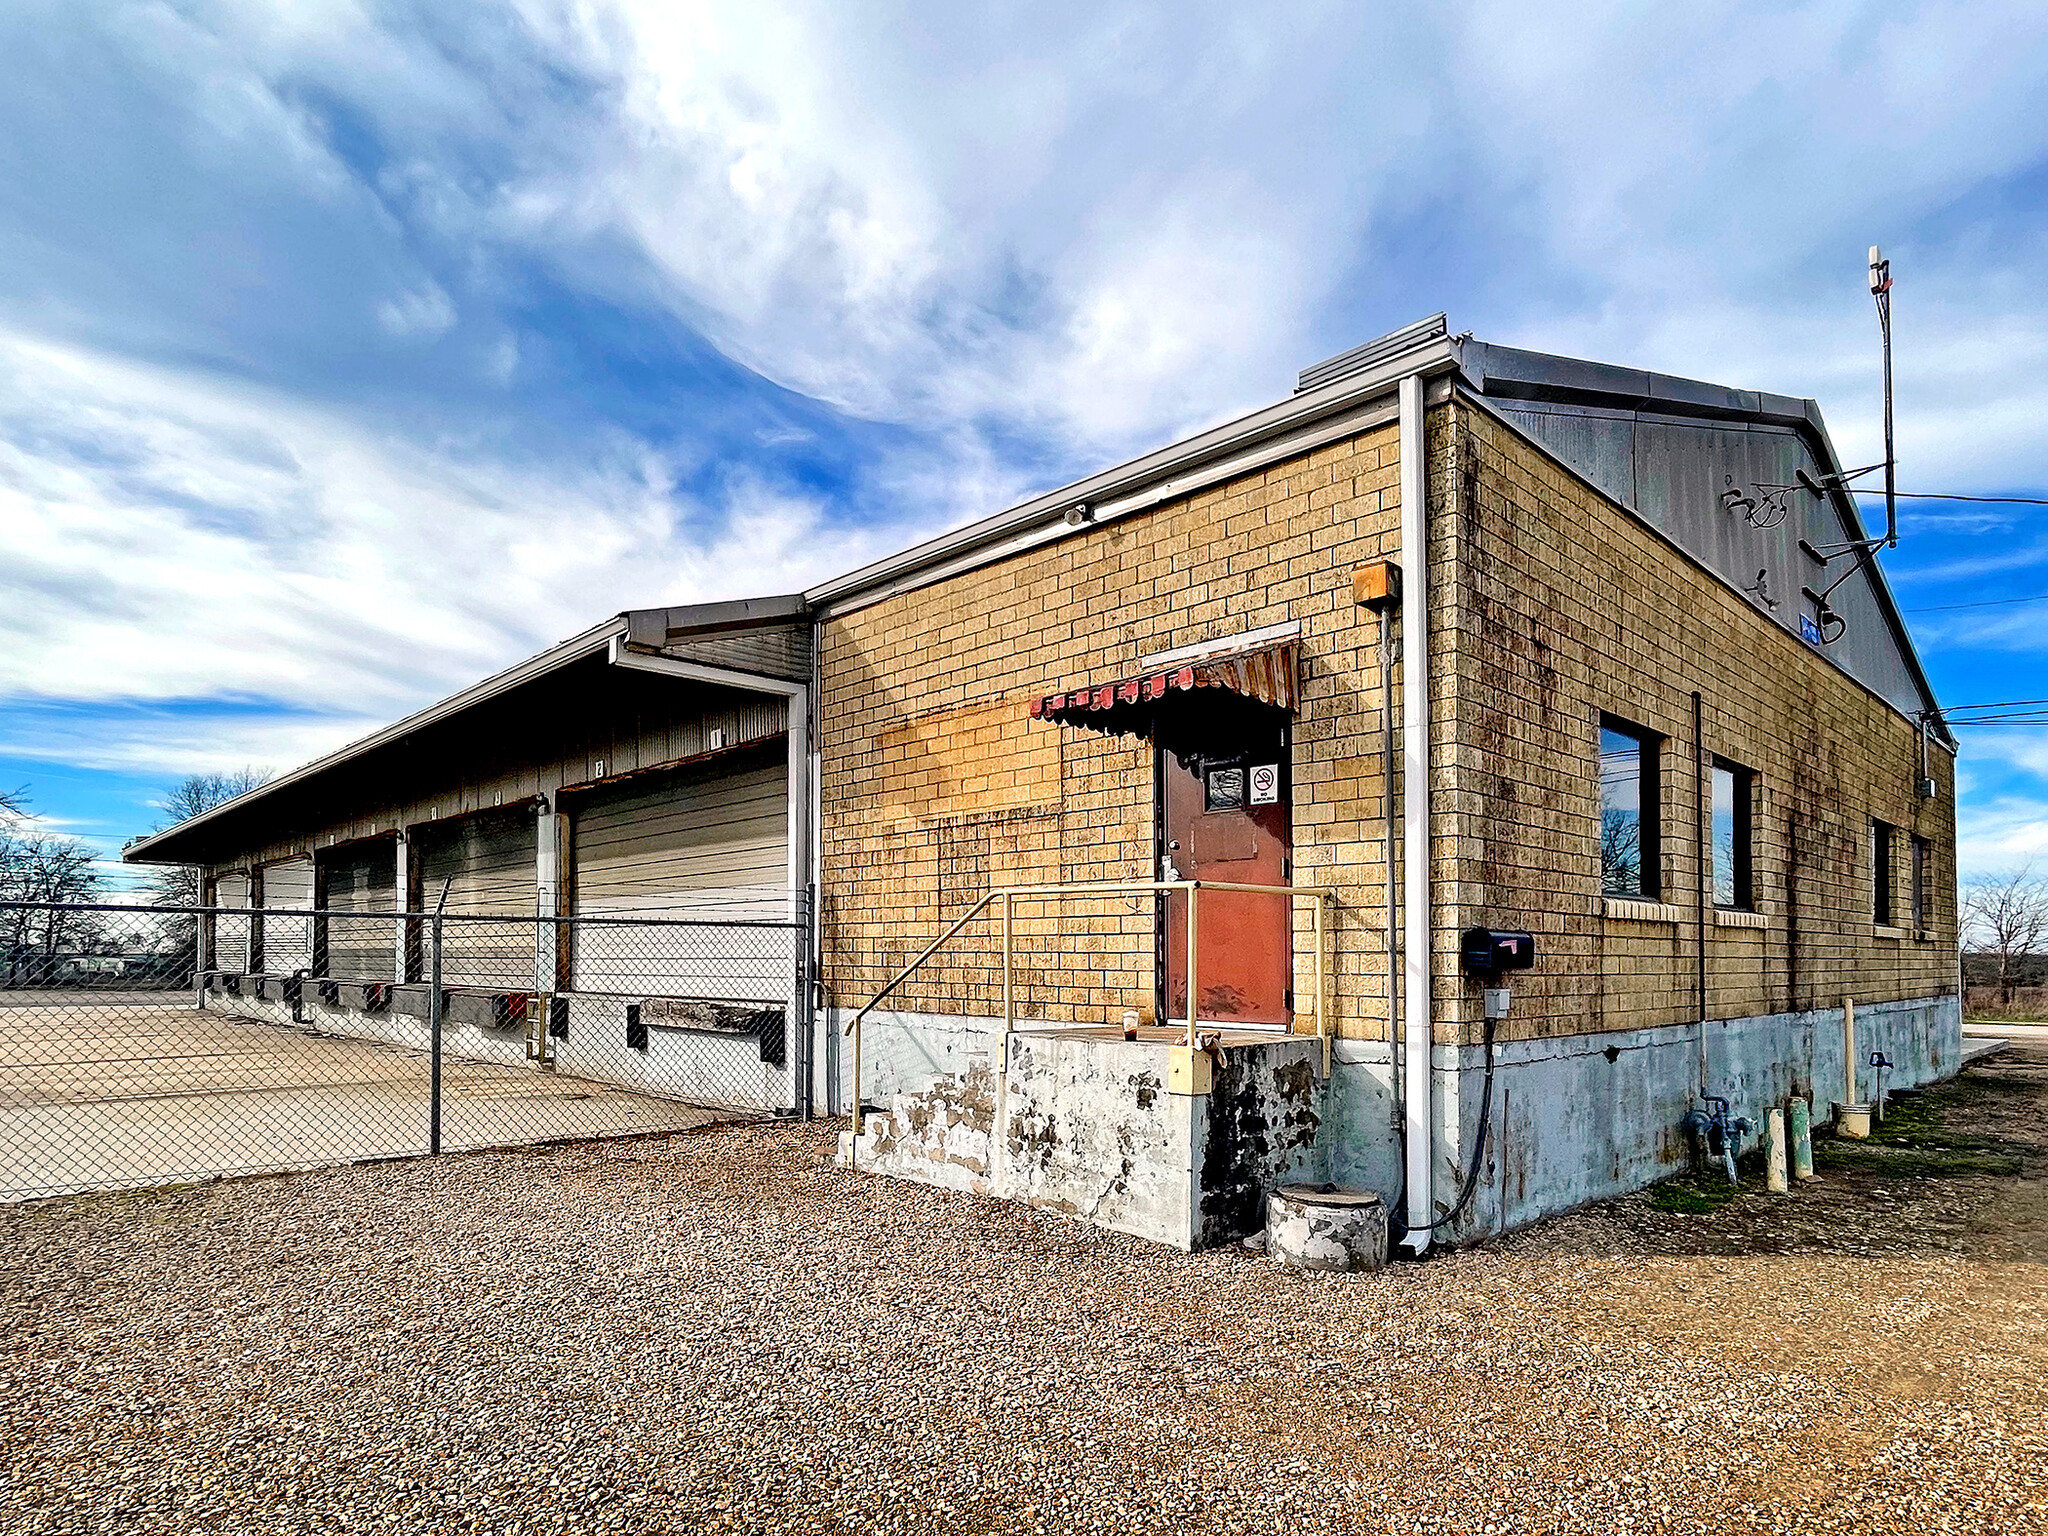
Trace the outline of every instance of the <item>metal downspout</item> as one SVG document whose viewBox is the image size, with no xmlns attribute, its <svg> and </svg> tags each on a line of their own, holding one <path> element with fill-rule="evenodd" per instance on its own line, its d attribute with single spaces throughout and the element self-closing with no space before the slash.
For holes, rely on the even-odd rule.
<svg viewBox="0 0 2048 1536">
<path fill-rule="evenodd" d="M 1711 856 L 1708 807 L 1709 781 L 1703 734 L 1703 696 L 1695 689 L 1691 695 L 1695 757 L 1695 935 L 1698 1027 L 1698 1093 L 1703 1099 L 1708 1093 L 1710 1079 L 1708 1051 L 1708 974 L 1707 935 L 1708 867 Z"/>
<path fill-rule="evenodd" d="M 1404 922 L 1402 934 L 1405 996 L 1402 1081 L 1408 1244 L 1418 1256 L 1430 1246 L 1429 1226 L 1434 1219 L 1431 1043 L 1432 1037 L 1430 875 L 1432 866 L 1430 808 L 1430 669 L 1427 602 L 1429 571 L 1426 537 L 1423 378 L 1411 373 L 1398 382 L 1402 585 Z"/>
</svg>

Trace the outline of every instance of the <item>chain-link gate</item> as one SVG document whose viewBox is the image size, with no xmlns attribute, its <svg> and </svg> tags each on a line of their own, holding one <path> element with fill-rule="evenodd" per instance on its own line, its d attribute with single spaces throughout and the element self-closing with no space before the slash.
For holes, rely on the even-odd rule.
<svg viewBox="0 0 2048 1536">
<path fill-rule="evenodd" d="M 236 907 L 166 907 L 0 902 L 0 1199 L 17 1199 L 471 1149 L 675 1131 L 723 1119 L 807 1110 L 807 920 L 622 917 L 547 918 Z"/>
</svg>

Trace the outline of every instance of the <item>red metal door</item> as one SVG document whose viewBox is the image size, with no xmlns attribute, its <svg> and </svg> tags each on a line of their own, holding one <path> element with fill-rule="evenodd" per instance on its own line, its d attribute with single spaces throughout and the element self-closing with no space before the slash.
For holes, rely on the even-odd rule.
<svg viewBox="0 0 2048 1536">
<path fill-rule="evenodd" d="M 1291 884 L 1291 790 L 1286 727 L 1277 725 L 1271 732 L 1252 732 L 1241 753 L 1199 758 L 1186 766 L 1170 751 L 1161 752 L 1164 877 L 1277 886 Z M 1227 1024 L 1285 1024 L 1292 1020 L 1292 902 L 1285 896 L 1204 890 L 1198 904 L 1198 1019 Z M 1166 907 L 1166 1006 L 1168 1020 L 1185 1019 L 1187 1007 L 1186 894 L 1171 893 Z"/>
</svg>

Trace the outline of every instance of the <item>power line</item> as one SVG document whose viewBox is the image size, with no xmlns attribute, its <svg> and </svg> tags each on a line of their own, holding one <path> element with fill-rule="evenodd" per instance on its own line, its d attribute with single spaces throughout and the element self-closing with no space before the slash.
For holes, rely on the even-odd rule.
<svg viewBox="0 0 2048 1536">
<path fill-rule="evenodd" d="M 2044 601 L 2048 601 L 2048 593 L 2013 598 L 1910 608 L 1901 611 L 1908 613 L 1925 613 L 2017 604 Z"/>
<path fill-rule="evenodd" d="M 1928 499 L 1965 502 L 2007 504 L 2048 505 L 2048 498 L 1968 495 L 1945 493 L 1916 493 L 1899 491 L 1892 494 L 1898 499 Z M 1880 498 L 1886 493 L 1874 491 L 1857 490 L 1852 493 L 1862 497 Z"/>
</svg>

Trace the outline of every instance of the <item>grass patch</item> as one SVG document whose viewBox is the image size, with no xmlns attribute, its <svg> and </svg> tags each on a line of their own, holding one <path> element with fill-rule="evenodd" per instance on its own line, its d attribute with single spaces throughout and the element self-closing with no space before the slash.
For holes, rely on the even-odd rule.
<svg viewBox="0 0 2048 1536">
<path fill-rule="evenodd" d="M 1919 1146 L 1849 1141 L 1836 1138 L 1815 1143 L 1816 1164 L 1818 1168 L 1864 1173 L 1891 1179 L 1917 1179 L 1980 1176 L 2008 1177 L 2021 1172 L 2022 1160 L 1991 1141 L 1968 1147 L 1948 1145 Z"/>
<path fill-rule="evenodd" d="M 1710 1173 L 1700 1176 L 1685 1174 L 1660 1182 L 1650 1191 L 1649 1202 L 1651 1210 L 1691 1215 L 1712 1214 L 1729 1204 L 1740 1192 L 1740 1186 L 1731 1184 L 1717 1174 Z"/>
<path fill-rule="evenodd" d="M 1951 1083 L 1934 1089 L 1910 1092 L 1888 1101 L 1884 1121 L 1873 1124 L 1870 1139 L 1858 1142 L 1837 1136 L 1815 1140 L 1816 1161 L 1847 1170 L 1901 1178 L 1923 1178 L 2014 1175 L 2021 1171 L 2025 1149 L 1998 1137 L 1947 1127 L 1947 1114 L 1962 1107 L 1958 1089 Z"/>
</svg>

